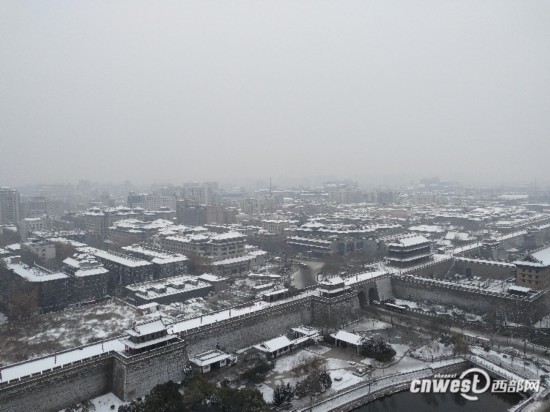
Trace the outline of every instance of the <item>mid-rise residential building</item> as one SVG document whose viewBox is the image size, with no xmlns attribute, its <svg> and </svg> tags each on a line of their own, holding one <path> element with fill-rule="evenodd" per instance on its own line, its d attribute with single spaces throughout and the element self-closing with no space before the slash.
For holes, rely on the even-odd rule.
<svg viewBox="0 0 550 412">
<path fill-rule="evenodd" d="M 516 265 L 516 285 L 518 286 L 536 289 L 546 289 L 550 284 L 550 246 L 530 254 L 529 254 L 521 260 L 513 263 Z"/>
<path fill-rule="evenodd" d="M 115 222 L 120 220 L 135 219 L 142 220 L 144 211 L 141 209 L 132 209 L 124 207 L 110 208 L 104 208 L 94 207 L 89 209 L 85 212 L 76 216 L 75 219 L 80 226 L 87 231 L 103 238 L 106 238 L 108 234 L 108 230 L 113 224 Z"/>
<path fill-rule="evenodd" d="M 21 262 L 20 256 L 12 256 L 4 259 L 7 271 L 0 271 L 2 278 L 3 292 L 9 291 L 9 299 L 17 299 L 18 293 L 25 293 L 29 296 L 36 296 L 36 301 L 29 300 L 25 302 L 31 305 L 36 305 L 36 311 L 41 313 L 63 309 L 70 303 L 71 297 L 69 279 L 68 275 L 64 273 L 52 271 L 37 265 L 31 267 Z"/>
<path fill-rule="evenodd" d="M 218 260 L 236 257 L 244 255 L 245 251 L 245 236 L 236 232 L 229 232 L 225 233 L 204 233 L 193 235 L 160 237 L 160 243 L 163 248 L 188 256 L 193 254 L 209 258 L 213 260 Z"/>
<path fill-rule="evenodd" d="M 43 215 L 39 217 L 26 218 L 22 219 L 20 225 L 20 235 L 22 240 L 26 240 L 33 232 L 42 231 L 50 231 L 52 228 L 52 221 L 48 215 Z"/>
<path fill-rule="evenodd" d="M 129 300 L 137 305 L 141 305 L 153 302 L 167 305 L 176 302 L 182 302 L 190 298 L 203 297 L 207 296 L 214 289 L 211 284 L 192 276 L 183 275 L 155 281 L 133 284 L 125 287 L 125 293 Z"/>
<path fill-rule="evenodd" d="M 163 249 L 167 249 L 188 256 L 194 255 L 203 257 L 211 261 L 212 270 L 215 275 L 228 276 L 242 273 L 250 270 L 250 269 L 265 260 L 265 251 L 252 250 L 248 251 L 245 246 L 245 236 L 237 232 L 216 233 L 206 232 L 196 234 L 159 236 L 158 242 Z"/>
<path fill-rule="evenodd" d="M 154 266 L 151 262 L 142 259 L 136 258 L 128 254 L 111 251 L 107 251 L 90 247 L 82 247 L 78 251 L 90 254 L 96 257 L 111 274 L 110 279 L 109 294 L 120 294 L 124 286 L 131 284 L 154 280 Z"/>
<path fill-rule="evenodd" d="M 63 263 L 64 264 L 63 271 L 69 275 L 69 279 L 72 291 L 72 303 L 96 301 L 108 295 L 110 276 L 109 271 L 92 255 L 84 253 L 78 253 L 73 256 L 64 260 Z"/>
<path fill-rule="evenodd" d="M 50 241 L 46 240 L 33 240 L 33 241 L 21 243 L 21 250 L 30 252 L 40 258 L 44 262 L 56 258 L 56 248 L 54 243 Z"/>
<path fill-rule="evenodd" d="M 154 279 L 161 279 L 181 275 L 187 272 L 187 266 L 188 258 L 184 255 L 141 244 L 137 244 L 121 248 L 127 253 L 137 258 L 146 260 L 152 263 L 154 267 Z"/>
<path fill-rule="evenodd" d="M 267 219 L 262 221 L 262 228 L 269 232 L 273 234 L 280 235 L 284 234 L 285 229 L 297 224 L 299 222 L 294 220 L 276 219 Z"/>
</svg>

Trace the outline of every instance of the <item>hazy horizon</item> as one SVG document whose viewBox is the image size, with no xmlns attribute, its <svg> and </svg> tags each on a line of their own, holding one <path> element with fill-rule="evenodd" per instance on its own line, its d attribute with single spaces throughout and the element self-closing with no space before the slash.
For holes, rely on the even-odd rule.
<svg viewBox="0 0 550 412">
<path fill-rule="evenodd" d="M 548 184 L 550 143 L 550 1 L 343 1 L 236 1 L 228 2 L 194 1 L 45 2 L 31 1 L 4 1 L 0 7 L 0 186 L 77 181 L 81 179 L 104 182 L 165 183 L 180 184 L 185 181 L 280 179 L 312 180 L 319 176 L 356 180 L 363 184 L 393 184 L 434 176 L 467 184 Z"/>
</svg>

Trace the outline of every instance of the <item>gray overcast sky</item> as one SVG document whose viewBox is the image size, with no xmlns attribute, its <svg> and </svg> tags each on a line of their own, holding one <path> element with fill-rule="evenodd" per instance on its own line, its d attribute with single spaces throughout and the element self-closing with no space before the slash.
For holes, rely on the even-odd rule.
<svg viewBox="0 0 550 412">
<path fill-rule="evenodd" d="M 549 182 L 550 174 L 550 1 L 385 0 L 159 1 L 0 1 L 0 184 L 73 181 L 84 178 L 101 181 L 168 182 L 244 177 L 332 175 L 369 181 L 386 178 L 407 179 L 437 175 L 445 179 L 490 182 Z"/>
</svg>

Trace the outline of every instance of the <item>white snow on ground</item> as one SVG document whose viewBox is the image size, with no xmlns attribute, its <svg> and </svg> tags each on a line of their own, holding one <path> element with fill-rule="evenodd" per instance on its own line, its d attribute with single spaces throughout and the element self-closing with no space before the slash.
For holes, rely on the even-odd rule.
<svg viewBox="0 0 550 412">
<path fill-rule="evenodd" d="M 131 307 L 114 302 L 107 302 L 69 310 L 50 313 L 34 317 L 22 322 L 14 322 L 0 326 L 0 363 L 9 364 L 26 359 L 32 359 L 51 354 L 56 351 L 77 347 L 102 339 L 118 336 L 131 325 L 132 320 L 136 319 L 141 322 L 150 319 L 152 315 L 141 317 Z M 158 313 L 153 316 L 158 317 Z"/>
<path fill-rule="evenodd" d="M 259 384 L 255 387 L 261 392 L 264 399 L 267 403 L 271 403 L 273 401 L 274 389 L 265 384 Z"/>
<path fill-rule="evenodd" d="M 8 322 L 8 319 L 6 315 L 0 312 L 0 325 L 4 324 Z"/>
<path fill-rule="evenodd" d="M 92 403 L 96 406 L 95 412 L 108 412 L 117 411 L 119 406 L 125 403 L 117 397 L 112 393 L 107 394 L 99 397 L 92 400 Z M 111 405 L 115 405 L 115 409 L 111 409 Z"/>
<path fill-rule="evenodd" d="M 282 373 L 287 372 L 296 367 L 300 364 L 315 358 L 319 357 L 319 356 L 306 350 L 300 350 L 277 360 L 273 371 L 278 373 Z"/>
<path fill-rule="evenodd" d="M 372 377 L 381 377 L 392 374 L 410 372 L 426 368 L 426 363 L 422 361 L 405 356 L 399 362 L 384 368 L 380 368 L 373 370 Z"/>
<path fill-rule="evenodd" d="M 492 350 L 487 352 L 480 348 L 471 347 L 471 352 L 477 356 L 495 364 L 496 365 L 501 366 L 517 374 L 530 379 L 538 379 L 540 375 L 546 373 L 534 363 L 532 359 L 536 359 L 537 358 L 528 359 L 520 355 L 513 358 L 509 355 L 503 354 Z"/>
<path fill-rule="evenodd" d="M 328 358 L 326 361 L 325 367 L 327 371 L 349 368 L 353 366 L 349 361 L 342 360 L 340 359 Z"/>
<path fill-rule="evenodd" d="M 276 385 L 285 385 L 290 384 L 291 386 L 295 386 L 298 382 L 304 379 L 304 377 L 300 376 L 302 377 L 292 377 L 275 380 L 274 383 Z"/>
<path fill-rule="evenodd" d="M 343 389 L 356 384 L 364 380 L 363 379 L 344 370 L 345 371 L 333 371 L 329 372 L 332 380 L 332 385 L 330 389 L 336 391 Z M 335 380 L 336 377 L 341 378 L 341 380 Z"/>
<path fill-rule="evenodd" d="M 315 346 L 310 346 L 308 349 L 309 352 L 313 352 L 317 354 L 321 355 L 330 351 L 331 349 L 332 348 L 325 346 L 317 345 Z"/>
<path fill-rule="evenodd" d="M 393 327 L 391 325 L 385 322 L 380 321 L 373 319 L 365 319 L 349 326 L 344 329 L 347 331 L 352 333 L 355 329 L 355 333 L 367 332 L 384 329 Z"/>
<path fill-rule="evenodd" d="M 403 357 L 404 355 L 410 348 L 408 345 L 400 344 L 391 344 L 391 345 L 396 352 L 395 358 L 397 359 Z"/>
<path fill-rule="evenodd" d="M 95 412 L 110 412 L 117 411 L 119 407 L 125 403 L 112 393 L 107 394 L 103 395 L 93 399 L 91 399 L 91 403 L 94 405 L 95 409 L 92 410 Z M 74 410 L 76 412 L 81 412 L 82 408 Z M 115 407 L 114 409 L 110 409 L 113 404 Z M 66 409 L 63 409 L 58 412 L 64 412 Z"/>
<path fill-rule="evenodd" d="M 193 298 L 183 302 L 179 302 L 173 303 L 169 305 L 161 305 L 161 312 L 167 315 L 171 316 L 176 317 L 181 320 L 193 318 L 201 316 L 213 312 L 209 308 L 206 300 L 202 298 Z"/>
<path fill-rule="evenodd" d="M 397 299 L 395 299 L 395 304 L 398 305 L 402 306 L 406 306 L 412 309 L 418 309 L 419 307 L 419 305 L 415 302 L 407 300 Z"/>
<path fill-rule="evenodd" d="M 437 341 L 433 341 L 411 352 L 411 356 L 412 356 L 418 359 L 427 360 L 437 359 L 446 356 L 451 356 L 453 352 L 453 346 L 449 344 L 446 348 L 445 345 Z"/>
</svg>

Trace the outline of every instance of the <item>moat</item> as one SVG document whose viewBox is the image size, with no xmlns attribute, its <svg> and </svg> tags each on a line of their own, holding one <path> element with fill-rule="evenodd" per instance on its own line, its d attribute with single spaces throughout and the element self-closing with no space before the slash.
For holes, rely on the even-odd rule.
<svg viewBox="0 0 550 412">
<path fill-rule="evenodd" d="M 408 391 L 404 391 L 375 400 L 354 410 L 356 412 L 385 412 L 390 411 L 425 412 L 434 411 L 457 412 L 500 412 L 505 411 L 520 402 L 522 398 L 516 394 L 502 394 L 484 393 L 479 396 L 479 401 L 468 401 L 459 394 L 446 393 L 434 394 L 413 394 Z"/>
</svg>

